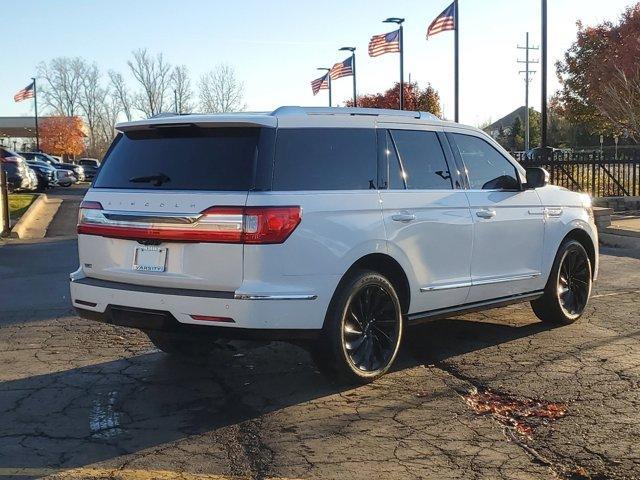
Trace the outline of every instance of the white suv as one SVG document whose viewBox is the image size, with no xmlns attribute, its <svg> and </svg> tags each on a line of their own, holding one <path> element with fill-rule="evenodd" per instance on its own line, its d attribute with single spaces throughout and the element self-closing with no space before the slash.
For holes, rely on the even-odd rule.
<svg viewBox="0 0 640 480">
<path fill-rule="evenodd" d="M 80 268 L 70 276 L 72 300 L 81 316 L 144 330 L 159 349 L 172 354 L 205 354 L 217 338 L 259 337 L 304 342 L 321 367 L 351 379 L 368 380 L 384 374 L 394 362 L 405 327 L 432 319 L 529 300 L 537 317 L 547 322 L 570 323 L 583 314 L 598 267 L 598 245 L 589 196 L 548 185 L 544 169 L 523 169 L 494 141 L 478 129 L 441 121 L 427 113 L 363 109 L 282 107 L 271 113 L 171 116 L 118 124 L 119 132 L 81 206 L 78 228 Z"/>
</svg>

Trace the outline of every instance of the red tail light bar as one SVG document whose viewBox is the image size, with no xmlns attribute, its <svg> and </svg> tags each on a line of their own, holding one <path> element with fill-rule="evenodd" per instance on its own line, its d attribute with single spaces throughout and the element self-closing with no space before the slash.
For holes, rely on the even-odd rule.
<svg viewBox="0 0 640 480">
<path fill-rule="evenodd" d="M 297 227 L 301 220 L 301 208 L 297 206 L 233 207 L 221 206 L 211 207 L 196 215 L 155 214 L 151 213 L 105 211 L 99 202 L 83 201 L 80 207 L 77 230 L 78 234 L 139 240 L 151 240 L 185 242 L 261 244 L 276 244 L 283 243 Z"/>
</svg>

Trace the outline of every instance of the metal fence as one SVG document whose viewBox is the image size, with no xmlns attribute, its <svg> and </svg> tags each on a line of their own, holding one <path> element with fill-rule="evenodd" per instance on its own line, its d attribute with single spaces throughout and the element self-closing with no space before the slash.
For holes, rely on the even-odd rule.
<svg viewBox="0 0 640 480">
<path fill-rule="evenodd" d="M 571 190 L 590 193 L 594 197 L 623 196 L 640 196 L 640 151 L 636 151 L 619 152 L 616 157 L 607 153 L 603 155 L 600 151 L 584 152 L 556 152 L 548 158 L 542 158 L 533 160 L 527 159 L 521 154 L 515 154 L 516 159 L 525 167 L 542 167 L 548 170 L 551 176 L 551 183 L 557 185 L 565 187 Z"/>
</svg>

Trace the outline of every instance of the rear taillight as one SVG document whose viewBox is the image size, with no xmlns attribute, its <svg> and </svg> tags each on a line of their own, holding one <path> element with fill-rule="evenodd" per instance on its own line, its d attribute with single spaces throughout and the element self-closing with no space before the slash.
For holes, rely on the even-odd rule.
<svg viewBox="0 0 640 480">
<path fill-rule="evenodd" d="M 103 209 L 99 202 L 82 202 L 80 207 L 77 232 L 81 234 L 118 238 L 187 242 L 263 244 L 274 244 L 283 243 L 291 234 L 301 221 L 301 208 L 297 206 L 253 207 L 234 207 L 218 206 L 207 209 L 195 217 L 186 216 L 179 222 L 171 223 L 171 216 L 163 217 L 156 214 L 137 213 L 128 220 L 127 215 L 120 212 L 115 215 Z M 163 222 L 158 222 L 158 217 L 162 217 Z"/>
</svg>

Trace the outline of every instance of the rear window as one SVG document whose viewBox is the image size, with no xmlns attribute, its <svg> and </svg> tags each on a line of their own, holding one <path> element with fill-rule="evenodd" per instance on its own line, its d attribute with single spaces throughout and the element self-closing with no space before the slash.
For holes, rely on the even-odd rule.
<svg viewBox="0 0 640 480">
<path fill-rule="evenodd" d="M 374 129 L 328 128 L 301 128 L 299 129 L 279 129 L 277 134 L 273 182 L 273 190 L 358 190 L 376 188 L 377 175 L 376 137 Z"/>
<path fill-rule="evenodd" d="M 258 143 L 263 128 L 225 128 L 169 127 L 125 132 L 117 138 L 107 154 L 94 184 L 94 188 L 175 190 L 243 191 L 252 188 Z"/>
<path fill-rule="evenodd" d="M 80 160 L 78 163 L 83 166 L 89 166 L 96 167 L 98 166 L 98 162 L 97 161 L 89 160 Z"/>
</svg>

